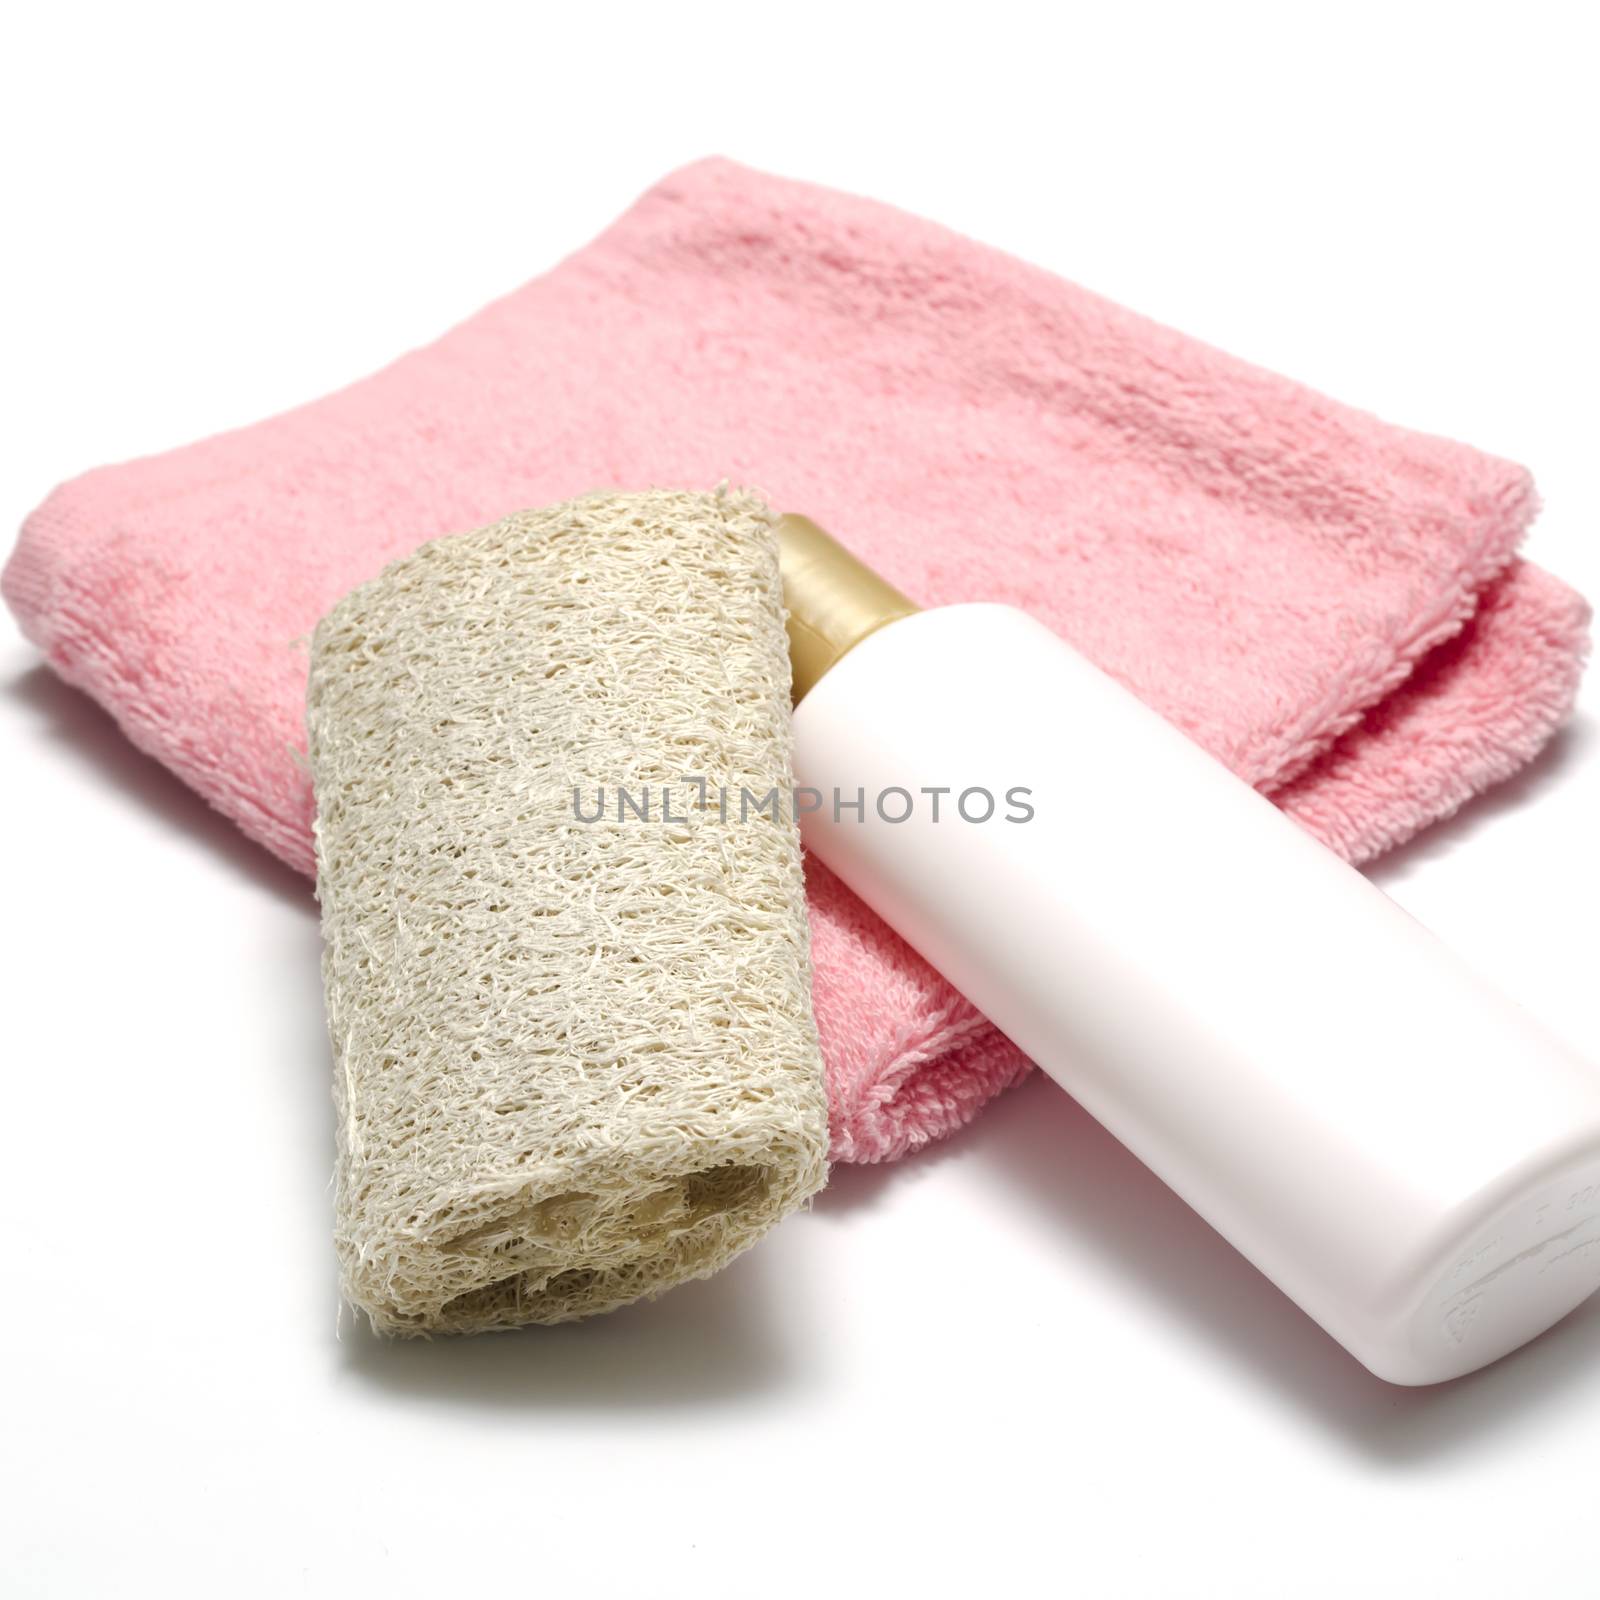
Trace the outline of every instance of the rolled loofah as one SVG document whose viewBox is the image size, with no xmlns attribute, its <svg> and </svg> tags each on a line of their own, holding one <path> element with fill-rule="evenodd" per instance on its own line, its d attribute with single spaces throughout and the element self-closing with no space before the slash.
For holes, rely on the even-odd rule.
<svg viewBox="0 0 1600 1600">
<path fill-rule="evenodd" d="M 592 495 L 427 545 L 343 599 L 315 630 L 308 705 L 326 991 L 338 1105 L 337 1238 L 345 1295 L 383 1332 L 473 1331 L 581 1318 L 715 1271 L 824 1184 L 827 1132 L 822 1065 L 810 1007 L 808 935 L 798 835 L 789 811 L 721 809 L 719 793 L 789 791 L 789 673 L 771 512 L 751 494 Z"/>
</svg>

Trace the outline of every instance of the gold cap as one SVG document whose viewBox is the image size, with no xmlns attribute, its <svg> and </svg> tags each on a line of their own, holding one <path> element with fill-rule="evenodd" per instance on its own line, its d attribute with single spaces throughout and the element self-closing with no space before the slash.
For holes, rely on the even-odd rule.
<svg viewBox="0 0 1600 1600">
<path fill-rule="evenodd" d="M 802 515 L 783 515 L 776 526 L 792 673 L 792 701 L 796 704 L 836 662 L 864 638 L 887 623 L 919 611 L 917 606 L 856 558 L 825 531 Z"/>
</svg>

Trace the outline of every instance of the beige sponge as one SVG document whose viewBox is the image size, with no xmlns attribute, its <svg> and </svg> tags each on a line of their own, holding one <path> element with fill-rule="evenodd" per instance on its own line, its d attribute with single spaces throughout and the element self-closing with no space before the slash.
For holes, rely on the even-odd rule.
<svg viewBox="0 0 1600 1600">
<path fill-rule="evenodd" d="M 308 707 L 327 1000 L 338 1106 L 337 1240 L 346 1297 L 385 1332 L 472 1331 L 584 1317 L 715 1271 L 825 1182 L 826 1114 L 821 1062 L 810 1008 L 808 939 L 800 854 L 790 797 L 789 676 L 772 514 L 754 495 L 725 491 L 588 496 L 425 546 L 343 600 L 315 632 Z"/>
</svg>

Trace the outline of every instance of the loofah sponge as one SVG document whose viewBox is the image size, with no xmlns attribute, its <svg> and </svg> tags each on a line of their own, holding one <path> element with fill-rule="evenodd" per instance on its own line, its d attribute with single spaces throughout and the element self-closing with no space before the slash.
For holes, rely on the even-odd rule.
<svg viewBox="0 0 1600 1600">
<path fill-rule="evenodd" d="M 315 630 L 308 705 L 326 991 L 338 1104 L 337 1237 L 345 1295 L 384 1332 L 472 1331 L 581 1318 L 715 1271 L 825 1182 L 826 1101 L 810 1000 L 808 935 L 798 835 L 789 809 L 739 809 L 738 794 L 789 793 L 789 673 L 771 512 L 753 494 L 591 495 L 424 546 L 342 600 Z"/>
</svg>

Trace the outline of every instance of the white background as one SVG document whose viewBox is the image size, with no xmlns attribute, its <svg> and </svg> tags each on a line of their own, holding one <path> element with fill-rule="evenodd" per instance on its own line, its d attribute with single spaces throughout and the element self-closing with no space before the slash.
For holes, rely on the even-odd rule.
<svg viewBox="0 0 1600 1600">
<path fill-rule="evenodd" d="M 1367 1376 L 1044 1080 L 1005 1098 L 969 1133 L 896 1169 L 841 1170 L 820 1202 L 719 1278 L 590 1325 L 481 1340 L 386 1347 L 337 1318 L 330 1227 L 331 1112 L 310 891 L 120 740 L 101 712 L 47 676 L 7 619 L 0 623 L 5 1019 L 0 1590 L 13 1594 L 783 1594 L 1058 1590 L 1084 1596 L 1595 1595 L 1600 1302 L 1493 1370 L 1436 1391 L 1398 1391 Z M 63 476 L 260 417 L 362 375 L 579 247 L 669 168 L 709 152 L 869 194 L 934 217 L 1344 399 L 1529 463 L 1547 501 L 1530 553 L 1600 595 L 1593 44 L 1583 7 L 924 7 L 348 8 L 15 8 L 0 42 L 6 228 L 0 514 L 14 523 Z M 1595 1057 L 1600 688 L 1574 724 L 1532 772 L 1383 866 L 1382 884 Z"/>
</svg>

